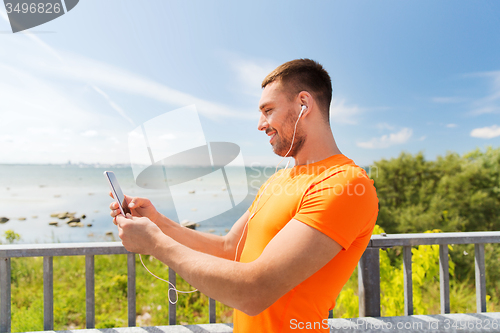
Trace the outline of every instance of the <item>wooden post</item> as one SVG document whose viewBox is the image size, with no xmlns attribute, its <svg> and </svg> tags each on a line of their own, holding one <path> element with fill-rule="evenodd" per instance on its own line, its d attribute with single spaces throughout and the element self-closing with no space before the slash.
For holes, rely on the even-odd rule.
<svg viewBox="0 0 500 333">
<path fill-rule="evenodd" d="M 172 304 L 169 300 L 169 325 L 176 325 L 176 304 Z M 168 272 L 169 270 L 169 281 L 175 288 L 176 286 L 176 275 L 175 271 L 171 268 L 169 267 Z M 169 292 L 168 290 L 169 299 L 175 300 L 177 298 L 175 290 L 172 289 L 172 286 L 169 285 Z"/>
<path fill-rule="evenodd" d="M 44 313 L 44 330 L 49 331 L 54 329 L 54 309 L 53 302 L 54 304 L 53 285 L 53 256 L 43 256 L 43 285 L 44 305 L 43 309 Z"/>
<path fill-rule="evenodd" d="M 216 323 L 216 302 L 214 299 L 210 298 L 209 299 L 209 323 Z"/>
<path fill-rule="evenodd" d="M 128 277 L 127 290 L 128 312 L 128 327 L 136 327 L 136 277 L 135 256 L 134 252 L 129 254 L 127 254 L 127 273 Z"/>
<path fill-rule="evenodd" d="M 440 258 L 439 256 L 440 278 L 440 296 L 441 314 L 450 314 L 450 302 L 449 279 L 449 271 L 448 248 L 448 244 L 441 244 L 439 247 L 439 252 Z"/>
<path fill-rule="evenodd" d="M 484 244 L 475 244 L 475 275 L 476 291 L 476 295 L 477 313 L 487 312 L 486 305 L 486 292 L 485 269 Z"/>
<path fill-rule="evenodd" d="M 379 252 L 379 248 L 374 248 L 368 247 L 365 251 L 360 260 L 358 266 L 359 315 L 361 317 L 380 317 L 380 275 Z"/>
<path fill-rule="evenodd" d="M 1 257 L 0 260 L 0 332 L 11 332 L 11 259 L 7 257 Z"/>
<path fill-rule="evenodd" d="M 86 287 L 86 328 L 95 328 L 95 279 L 94 268 L 95 270 L 94 261 L 94 255 L 85 255 Z"/>
<path fill-rule="evenodd" d="M 403 260 L 404 282 L 404 315 L 406 316 L 413 315 L 413 299 L 412 276 L 412 259 L 411 246 L 403 246 Z"/>
</svg>

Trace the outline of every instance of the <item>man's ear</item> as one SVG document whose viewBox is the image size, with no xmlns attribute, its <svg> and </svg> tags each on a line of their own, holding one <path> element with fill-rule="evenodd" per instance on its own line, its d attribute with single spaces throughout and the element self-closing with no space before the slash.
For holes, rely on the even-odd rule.
<svg viewBox="0 0 500 333">
<path fill-rule="evenodd" d="M 311 108 L 314 103 L 314 100 L 312 96 L 309 92 L 305 91 L 301 91 L 297 96 L 297 100 L 300 104 L 301 110 L 301 117 L 305 116 L 311 112 Z"/>
</svg>

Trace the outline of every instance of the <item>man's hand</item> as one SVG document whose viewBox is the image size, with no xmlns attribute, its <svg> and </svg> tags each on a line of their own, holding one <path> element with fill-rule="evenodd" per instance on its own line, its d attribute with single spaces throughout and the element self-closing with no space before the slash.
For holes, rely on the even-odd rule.
<svg viewBox="0 0 500 333">
<path fill-rule="evenodd" d="M 140 217 L 147 217 L 152 221 L 156 223 L 159 219 L 160 213 L 156 209 L 149 199 L 145 198 L 134 197 L 130 197 L 125 195 L 125 199 L 130 209 L 133 216 Z M 118 203 L 115 201 L 110 204 L 111 213 L 110 211 L 110 216 L 114 218 L 121 214 Z M 111 191 L 109 195 L 113 198 Z"/>
<path fill-rule="evenodd" d="M 153 254 L 155 247 L 160 243 L 164 243 L 166 240 L 161 238 L 170 238 L 163 234 L 159 227 L 148 218 L 144 217 L 136 217 L 129 214 L 125 217 L 120 214 L 115 217 L 114 221 L 118 228 L 118 236 L 122 239 L 122 243 L 127 250 L 131 252 L 150 255 Z"/>
</svg>

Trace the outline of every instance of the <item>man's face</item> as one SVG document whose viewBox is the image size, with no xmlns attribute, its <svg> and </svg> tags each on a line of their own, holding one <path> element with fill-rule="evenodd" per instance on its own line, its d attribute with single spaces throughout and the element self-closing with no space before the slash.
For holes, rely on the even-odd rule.
<svg viewBox="0 0 500 333">
<path fill-rule="evenodd" d="M 270 142 L 275 153 L 280 156 L 296 156 L 303 145 L 305 141 L 305 134 L 303 134 L 298 124 L 293 142 L 293 146 L 291 150 L 294 128 L 298 118 L 298 104 L 290 100 L 283 88 L 280 82 L 275 81 L 269 84 L 264 88 L 259 105 L 261 115 L 259 120 L 258 129 L 265 132 L 270 138 Z M 289 150 L 291 151 L 286 155 Z"/>
</svg>

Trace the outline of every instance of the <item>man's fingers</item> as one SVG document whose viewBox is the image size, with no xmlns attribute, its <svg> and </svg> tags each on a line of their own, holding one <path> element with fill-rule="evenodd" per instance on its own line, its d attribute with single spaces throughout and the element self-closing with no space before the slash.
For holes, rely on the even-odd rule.
<svg viewBox="0 0 500 333">
<path fill-rule="evenodd" d="M 131 221 L 133 218 L 133 216 L 127 213 L 127 217 L 124 217 L 121 213 L 115 217 L 115 219 L 117 223 L 118 226 L 122 226 L 124 224 L 131 222 Z"/>
<path fill-rule="evenodd" d="M 137 206 L 138 204 L 138 200 L 139 202 L 138 198 L 134 198 L 131 200 L 132 201 L 128 203 L 128 207 L 131 208 L 133 208 Z"/>
<path fill-rule="evenodd" d="M 116 224 L 120 229 L 122 224 L 127 222 L 129 220 L 127 219 L 122 215 L 120 213 L 119 215 L 115 216 L 114 221 L 116 221 L 115 225 Z"/>
<path fill-rule="evenodd" d="M 111 191 L 110 190 L 109 195 L 112 199 L 113 197 L 114 199 L 114 197 Z"/>
<path fill-rule="evenodd" d="M 144 201 L 144 199 L 142 198 L 134 197 L 128 204 L 129 207 L 132 208 L 141 207 Z"/>
</svg>

